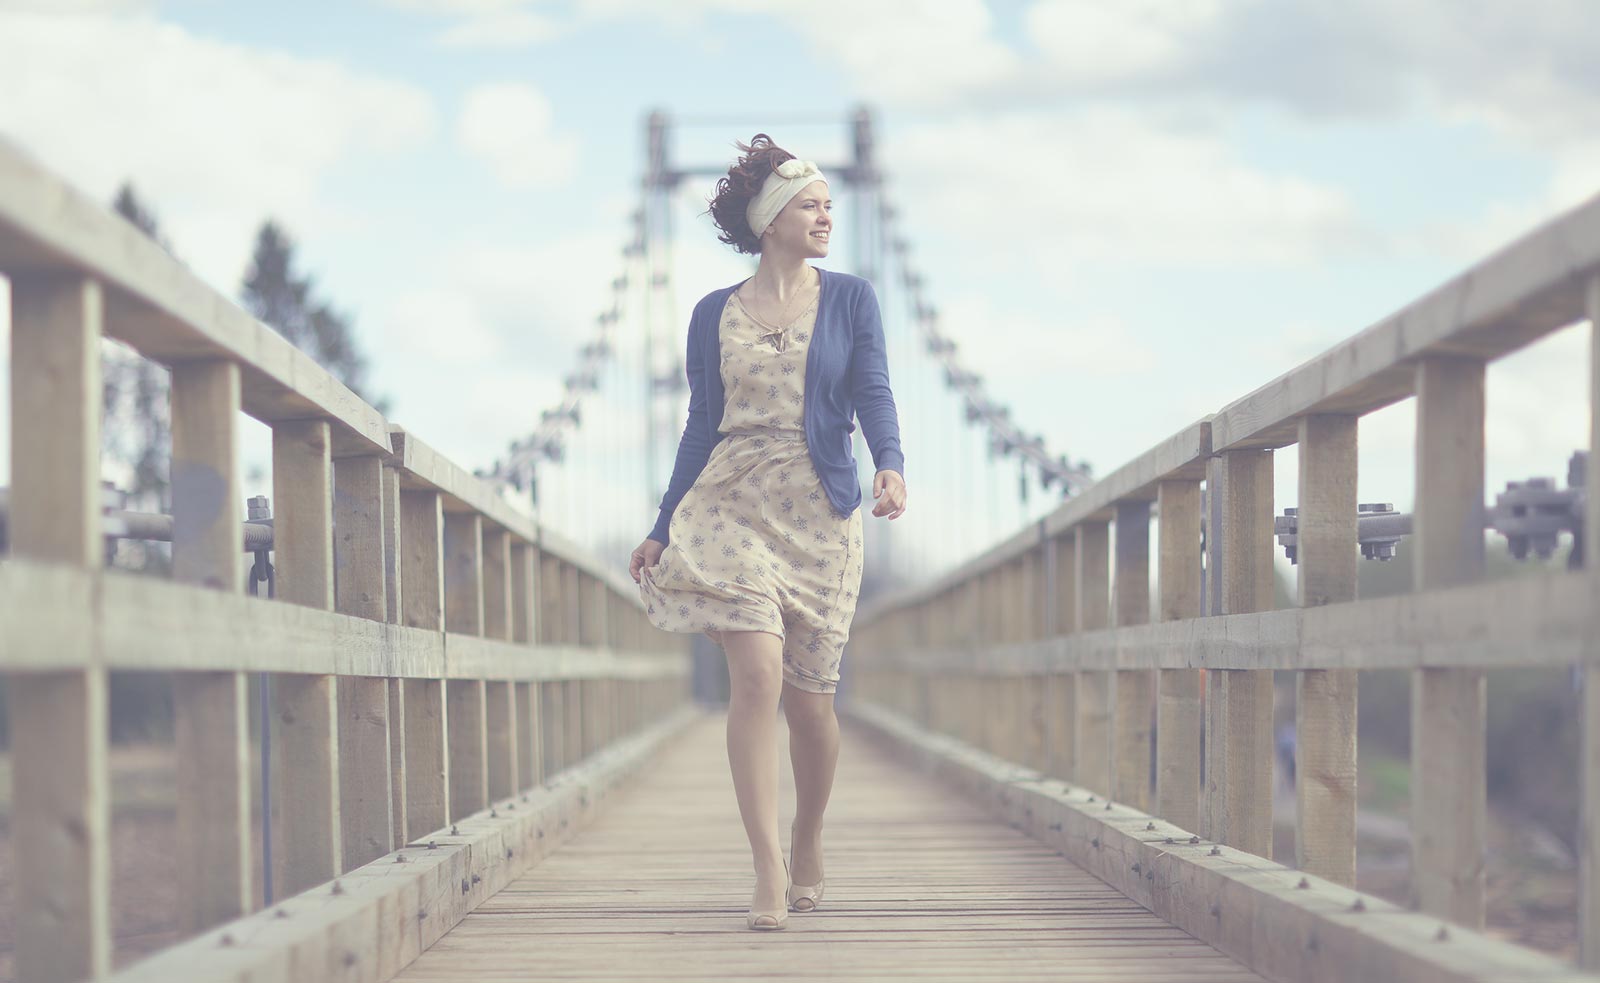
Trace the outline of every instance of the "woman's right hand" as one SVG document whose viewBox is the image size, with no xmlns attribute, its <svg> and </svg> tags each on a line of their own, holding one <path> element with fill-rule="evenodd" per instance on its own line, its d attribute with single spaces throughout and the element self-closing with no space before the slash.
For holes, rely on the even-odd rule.
<svg viewBox="0 0 1600 983">
<path fill-rule="evenodd" d="M 631 554 L 630 565 L 630 574 L 636 583 L 640 582 L 642 569 L 656 565 L 666 545 L 647 537 Z"/>
</svg>

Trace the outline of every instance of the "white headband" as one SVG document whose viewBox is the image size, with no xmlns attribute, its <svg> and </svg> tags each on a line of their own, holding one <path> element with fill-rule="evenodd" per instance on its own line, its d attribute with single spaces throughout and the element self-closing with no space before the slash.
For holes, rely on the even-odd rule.
<svg viewBox="0 0 1600 983">
<path fill-rule="evenodd" d="M 767 175 L 761 190 L 749 203 L 746 213 L 747 221 L 752 232 L 759 238 L 767 227 L 790 201 L 805 187 L 818 180 L 827 181 L 815 163 L 792 158 L 777 166 L 772 174 Z"/>
</svg>

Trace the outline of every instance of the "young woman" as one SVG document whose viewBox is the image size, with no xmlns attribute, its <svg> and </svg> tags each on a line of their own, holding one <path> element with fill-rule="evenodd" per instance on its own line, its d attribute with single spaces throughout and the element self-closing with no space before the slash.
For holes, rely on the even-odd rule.
<svg viewBox="0 0 1600 983">
<path fill-rule="evenodd" d="M 740 812 L 752 849 L 757 882 L 746 927 L 763 931 L 785 928 L 788 909 L 810 912 L 823 897 L 821 832 L 838 756 L 839 734 L 832 701 L 862 575 L 861 491 L 849 436 L 858 417 L 875 463 L 873 515 L 893 519 L 904 513 L 906 496 L 896 408 L 889 383 L 880 310 L 871 284 L 858 277 L 817 269 L 806 261 L 827 256 L 833 224 L 827 181 L 820 171 L 757 134 L 718 185 L 709 207 L 721 241 L 761 259 L 753 277 L 706 295 L 695 307 L 688 330 L 689 413 L 655 529 L 633 553 L 630 566 L 653 624 L 667 631 L 704 632 L 725 649 L 731 684 L 726 743 Z M 780 696 L 789 728 L 797 807 L 791 833 L 793 868 L 783 860 L 777 814 L 776 711 Z"/>
</svg>

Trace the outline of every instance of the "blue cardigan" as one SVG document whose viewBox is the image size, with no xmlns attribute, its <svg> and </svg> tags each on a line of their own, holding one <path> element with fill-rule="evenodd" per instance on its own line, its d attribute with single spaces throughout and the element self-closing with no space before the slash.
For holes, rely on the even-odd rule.
<svg viewBox="0 0 1600 983">
<path fill-rule="evenodd" d="M 876 469 L 905 473 L 896 408 L 889 381 L 881 313 L 874 289 L 864 278 L 819 269 L 820 285 L 817 314 L 806 361 L 802 420 L 811 459 L 832 506 L 848 515 L 863 501 L 850 434 L 856 429 L 851 417 L 859 417 Z M 725 396 L 721 377 L 720 322 L 724 305 L 741 283 L 708 293 L 696 304 L 690 321 L 685 365 L 690 389 L 689 410 L 670 481 L 650 538 L 666 545 L 671 514 L 705 466 L 714 444 L 724 436 L 719 431 Z"/>
</svg>

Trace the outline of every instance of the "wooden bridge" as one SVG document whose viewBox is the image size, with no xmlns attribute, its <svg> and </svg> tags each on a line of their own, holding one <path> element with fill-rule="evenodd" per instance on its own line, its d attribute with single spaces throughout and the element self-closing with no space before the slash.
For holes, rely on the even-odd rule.
<svg viewBox="0 0 1600 983">
<path fill-rule="evenodd" d="M 847 738 L 829 822 L 829 898 L 776 936 L 744 931 L 749 869 L 715 716 L 690 701 L 686 642 L 648 627 L 632 583 L 507 507 L 496 492 L 390 421 L 127 225 L 12 148 L 0 146 L 0 270 L 11 282 L 11 481 L 0 584 L 0 670 L 6 675 L 13 782 L 10 839 L 15 978 L 24 981 L 654 979 L 1568 980 L 1600 976 L 1484 935 L 1485 671 L 1488 667 L 1579 666 L 1584 682 L 1581 966 L 1600 964 L 1595 842 L 1600 838 L 1600 686 L 1594 683 L 1597 578 L 1590 569 L 1484 581 L 1484 377 L 1487 363 L 1600 311 L 1600 200 L 1539 229 L 1319 358 L 1190 425 L 960 571 L 860 612 L 840 693 Z M 114 966 L 107 710 L 108 673 L 170 671 L 176 720 L 181 942 Z M 116 338 L 172 370 L 173 577 L 167 581 L 106 571 L 99 463 L 100 338 Z M 1413 905 L 1401 907 L 1355 891 L 1356 672 L 1412 669 Z M 1409 397 L 1417 408 L 1415 592 L 1399 598 L 1357 600 L 1357 424 L 1362 415 Z M 240 410 L 272 429 L 274 514 L 242 537 L 270 536 L 276 597 L 245 594 L 237 478 Z M 1273 669 L 1297 673 L 1297 856 L 1271 857 Z M 1299 445 L 1298 609 L 1273 610 L 1272 449 Z M 256 780 L 249 694 L 263 678 L 272 763 Z M 269 861 L 258 847 L 250 817 L 270 794 Z M 1597 556 L 1600 502 L 1587 500 L 1585 554 Z"/>
</svg>

